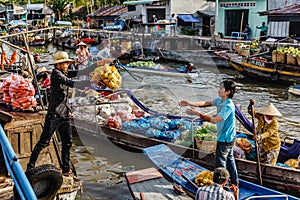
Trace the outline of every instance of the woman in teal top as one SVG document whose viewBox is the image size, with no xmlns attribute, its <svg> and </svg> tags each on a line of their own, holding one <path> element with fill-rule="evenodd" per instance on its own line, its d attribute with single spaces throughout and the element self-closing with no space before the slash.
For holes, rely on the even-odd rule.
<svg viewBox="0 0 300 200">
<path fill-rule="evenodd" d="M 186 109 L 187 114 L 199 116 L 204 120 L 212 123 L 217 125 L 218 130 L 217 143 L 216 154 L 215 167 L 222 167 L 226 168 L 229 172 L 230 176 L 230 182 L 235 188 L 238 183 L 238 176 L 234 158 L 233 153 L 233 147 L 235 142 L 236 130 L 235 107 L 232 101 L 233 96 L 235 92 L 235 86 L 234 82 L 229 80 L 221 81 L 218 92 L 219 97 L 211 101 L 204 101 L 192 102 L 184 100 L 179 101 L 179 105 L 182 106 L 205 107 L 210 106 L 217 106 L 217 115 L 213 116 L 208 116 L 204 114 L 193 108 Z"/>
</svg>

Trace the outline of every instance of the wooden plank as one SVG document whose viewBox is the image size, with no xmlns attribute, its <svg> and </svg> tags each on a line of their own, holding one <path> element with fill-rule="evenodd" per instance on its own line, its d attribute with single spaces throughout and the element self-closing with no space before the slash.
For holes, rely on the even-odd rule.
<svg viewBox="0 0 300 200">
<path fill-rule="evenodd" d="M 153 200 L 151 199 L 160 200 L 167 200 L 171 199 L 178 200 L 189 200 L 193 199 L 185 194 L 181 195 L 180 195 L 174 192 L 173 185 L 164 178 L 162 176 L 158 170 L 154 168 L 147 168 L 149 169 L 140 170 L 133 172 L 126 173 L 125 175 L 128 185 L 129 188 L 134 199 L 140 200 L 143 198 L 142 197 L 147 200 Z M 146 180 L 138 182 L 135 182 L 131 184 L 128 181 L 128 177 L 132 176 L 141 175 L 142 175 L 146 177 L 153 177 L 155 178 L 150 178 Z M 156 174 L 160 174 L 159 178 Z M 157 176 L 153 176 L 154 173 Z"/>
</svg>

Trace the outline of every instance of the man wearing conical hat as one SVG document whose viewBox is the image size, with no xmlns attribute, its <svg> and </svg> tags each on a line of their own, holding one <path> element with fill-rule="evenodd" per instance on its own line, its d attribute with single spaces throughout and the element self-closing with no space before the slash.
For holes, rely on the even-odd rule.
<svg viewBox="0 0 300 200">
<path fill-rule="evenodd" d="M 74 60 L 70 59 L 67 52 L 59 51 L 53 55 L 54 61 L 50 64 L 55 66 L 51 74 L 51 94 L 44 126 L 43 131 L 39 140 L 37 144 L 36 144 L 30 157 L 29 163 L 27 165 L 27 171 L 35 167 L 35 164 L 41 151 L 49 145 L 52 136 L 55 131 L 58 130 L 61 137 L 62 145 L 62 161 L 61 166 L 63 175 L 67 176 L 71 175 L 70 170 L 70 149 L 72 145 L 72 135 L 69 116 L 71 111 L 68 101 L 69 87 L 74 87 L 74 81 L 66 76 L 67 71 L 70 64 L 74 62 Z M 74 181 L 78 178 L 74 177 Z"/>
<path fill-rule="evenodd" d="M 278 132 L 278 129 L 279 125 L 276 116 L 282 116 L 282 115 L 271 102 L 268 105 L 257 111 L 254 111 L 254 115 L 258 120 L 258 124 L 256 128 L 256 132 L 259 133 L 253 138 L 258 141 L 259 141 L 259 145 L 260 149 L 259 148 L 261 162 L 263 162 L 269 164 L 276 165 L 277 159 L 279 154 L 281 142 Z M 250 104 L 248 107 L 248 111 L 250 115 L 251 113 L 251 104 L 252 104 L 256 103 L 254 99 L 250 99 Z"/>
<path fill-rule="evenodd" d="M 78 63 L 78 69 L 81 70 L 87 67 L 88 63 L 89 56 L 90 58 L 91 56 L 91 55 L 88 50 L 87 48 L 87 44 L 85 44 L 85 43 L 81 41 L 78 45 L 78 50 L 77 48 L 76 53 L 78 57 L 77 59 Z"/>
</svg>

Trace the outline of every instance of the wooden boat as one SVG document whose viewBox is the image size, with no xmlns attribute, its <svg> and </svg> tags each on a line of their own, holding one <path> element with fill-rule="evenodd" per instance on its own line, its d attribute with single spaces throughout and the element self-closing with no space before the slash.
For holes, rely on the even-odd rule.
<svg viewBox="0 0 300 200">
<path fill-rule="evenodd" d="M 153 168 L 149 168 L 136 171 L 130 172 L 125 173 L 125 177 L 127 182 L 128 187 L 134 199 L 156 199 L 165 200 L 169 199 L 180 200 L 189 200 L 193 199 L 185 194 L 180 194 L 182 191 L 172 184 L 166 180 L 160 172 L 156 169 L 152 167 Z"/>
<path fill-rule="evenodd" d="M 275 63 L 268 61 L 269 60 L 265 58 L 253 57 L 248 57 L 250 58 L 245 58 L 241 60 L 239 59 L 231 59 L 230 61 L 230 65 L 243 75 L 247 77 L 250 77 L 256 79 L 254 80 L 259 79 L 263 81 L 267 81 L 275 83 L 280 83 L 286 85 L 290 85 L 294 83 L 300 83 L 300 73 L 299 66 L 276 63 Z"/>
<path fill-rule="evenodd" d="M 299 96 L 300 96 L 300 85 L 294 85 L 289 87 L 288 92 L 294 95 Z"/>
<path fill-rule="evenodd" d="M 143 149 L 143 151 L 159 170 L 167 177 L 172 180 L 176 183 L 182 186 L 182 188 L 189 192 L 189 194 L 195 195 L 197 191 L 198 187 L 193 184 L 195 180 L 197 175 L 206 169 L 182 157 L 171 150 L 168 146 L 163 144 Z M 239 179 L 239 199 L 241 200 L 259 196 L 261 198 L 274 199 L 278 199 L 278 197 L 294 200 L 299 199 L 289 195 L 261 186 Z"/>
<path fill-rule="evenodd" d="M 33 188 L 38 198 L 42 196 L 46 198 L 50 195 L 51 188 L 59 187 L 57 192 L 53 193 L 51 198 L 72 200 L 75 199 L 77 193 L 80 188 L 80 182 L 74 181 L 72 176 L 68 177 L 62 176 L 60 170 L 59 172 L 61 159 L 60 154 L 60 147 L 55 134 L 49 145 L 40 154 L 36 164 L 37 167 L 27 172 L 27 176 L 31 184 L 33 184 Z M 27 164 L 32 151 L 39 138 L 42 131 L 45 117 L 45 114 L 18 112 L 12 112 L 7 108 L 0 106 L 0 120 L 7 137 L 8 142 L 11 146 L 16 155 L 16 157 L 12 160 L 8 161 L 14 169 L 13 162 L 19 162 L 21 167 L 20 170 L 26 170 Z M 14 178 L 12 173 L 8 173 L 9 170 L 4 161 L 6 158 L 5 154 L 1 151 L 0 156 L 1 163 L 0 166 L 1 181 L 0 196 L 1 199 L 10 199 L 17 194 L 15 191 L 16 183 L 11 182 Z M 42 187 L 37 187 L 37 184 L 45 185 Z"/>
<path fill-rule="evenodd" d="M 121 70 L 123 70 L 136 73 L 140 73 L 150 75 L 154 75 L 165 76 L 176 77 L 195 78 L 196 78 L 199 76 L 198 72 L 193 70 L 193 71 L 188 72 L 183 69 L 184 66 L 178 66 L 174 69 L 169 68 L 157 69 L 153 67 L 142 67 L 126 65 L 115 63 L 115 66 L 119 68 Z"/>
<path fill-rule="evenodd" d="M 133 151 L 140 152 L 145 148 L 160 144 L 165 144 L 177 153 L 184 156 L 186 158 L 190 159 L 204 167 L 211 170 L 214 170 L 214 165 L 215 155 L 204 150 L 191 147 L 180 145 L 174 143 L 148 137 L 142 134 L 123 131 L 94 123 L 78 119 L 73 119 L 72 125 L 83 134 L 87 137 L 101 137 L 105 136 L 112 142 L 124 149 Z M 292 194 L 300 197 L 300 170 L 296 169 L 269 165 L 261 163 L 261 169 L 262 173 L 263 185 L 277 190 L 286 191 L 286 193 Z M 257 162 L 244 159 L 237 158 L 235 159 L 239 175 L 239 177 L 255 183 L 258 182 L 257 171 Z M 284 148 L 289 149 L 289 146 Z"/>
</svg>

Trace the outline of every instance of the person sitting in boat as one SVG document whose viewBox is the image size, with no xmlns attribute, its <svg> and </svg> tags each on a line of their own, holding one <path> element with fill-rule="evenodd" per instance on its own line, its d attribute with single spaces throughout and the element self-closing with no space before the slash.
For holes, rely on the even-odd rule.
<svg viewBox="0 0 300 200">
<path fill-rule="evenodd" d="M 254 117 L 258 119 L 258 124 L 256 128 L 256 131 L 258 134 L 254 136 L 254 140 L 258 141 L 259 145 L 260 161 L 264 163 L 270 164 L 275 166 L 277 161 L 278 155 L 279 155 L 281 142 L 280 138 L 278 134 L 278 126 L 279 128 L 278 122 L 276 118 L 276 116 L 283 116 L 271 102 L 267 106 L 258 111 L 254 110 Z M 250 103 L 248 107 L 248 113 L 252 115 L 252 107 L 253 106 L 250 106 L 255 104 L 255 100 L 254 99 L 250 99 Z"/>
<path fill-rule="evenodd" d="M 238 190 L 237 186 L 233 186 L 230 188 L 233 192 L 234 194 L 224 189 L 225 184 L 226 185 L 229 178 L 229 173 L 226 169 L 222 167 L 219 167 L 214 170 L 213 179 L 214 184 L 209 186 L 201 187 L 198 188 L 195 198 L 195 200 L 210 200 L 215 199 L 234 200 L 238 200 Z"/>
<path fill-rule="evenodd" d="M 87 44 L 85 44 L 85 43 L 81 41 L 78 45 L 78 50 L 77 48 L 76 53 L 78 56 L 77 60 L 78 62 L 78 70 L 81 70 L 86 68 L 88 64 L 88 59 L 92 57 L 87 48 Z"/>
<path fill-rule="evenodd" d="M 106 44 L 104 48 L 98 52 L 96 57 L 102 59 L 108 59 L 113 58 L 111 54 L 110 44 Z"/>
<path fill-rule="evenodd" d="M 242 33 L 243 38 L 246 40 L 248 40 L 250 36 L 251 32 L 251 27 L 250 29 L 248 22 L 245 26 L 245 28 L 243 32 Z"/>
</svg>

